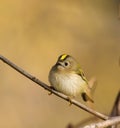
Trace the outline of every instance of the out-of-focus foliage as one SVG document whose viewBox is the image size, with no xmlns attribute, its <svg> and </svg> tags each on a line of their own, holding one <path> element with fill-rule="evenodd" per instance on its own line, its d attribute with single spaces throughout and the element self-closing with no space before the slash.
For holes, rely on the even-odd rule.
<svg viewBox="0 0 120 128">
<path fill-rule="evenodd" d="M 116 96 L 120 87 L 120 68 L 118 64 L 120 53 L 120 21 L 118 18 L 118 1 L 116 0 L 109 1 L 109 0 L 92 1 L 86 0 L 64 0 L 66 1 L 58 0 L 51 0 L 53 1 L 45 0 L 2 0 L 0 3 L 0 54 L 2 54 L 29 72 L 33 74 L 48 84 L 48 73 L 51 67 L 55 62 L 58 56 L 63 53 L 69 54 L 75 57 L 80 63 L 88 79 L 94 76 L 97 78 L 98 84 L 94 95 L 95 103 L 94 108 L 100 112 L 109 114 L 112 108 Z M 74 124 L 91 115 L 81 110 L 80 110 L 73 106 L 69 107 L 69 104 L 54 96 L 48 96 L 48 92 L 25 78 L 2 62 L 0 62 L 0 128 L 44 128 L 48 127 L 52 128 L 55 127 L 59 128 L 64 127 L 70 122 Z"/>
</svg>

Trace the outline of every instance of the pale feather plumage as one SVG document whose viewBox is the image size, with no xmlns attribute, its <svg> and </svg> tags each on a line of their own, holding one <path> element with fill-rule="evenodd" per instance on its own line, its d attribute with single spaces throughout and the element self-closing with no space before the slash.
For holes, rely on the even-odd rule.
<svg viewBox="0 0 120 128">
<path fill-rule="evenodd" d="M 86 87 L 86 82 L 78 75 L 74 73 L 69 74 L 65 73 L 61 74 L 51 72 L 50 75 L 50 76 L 49 80 L 52 86 L 57 90 L 69 96 L 74 97 L 82 93 Z M 53 78 L 55 79 L 52 79 Z"/>
</svg>

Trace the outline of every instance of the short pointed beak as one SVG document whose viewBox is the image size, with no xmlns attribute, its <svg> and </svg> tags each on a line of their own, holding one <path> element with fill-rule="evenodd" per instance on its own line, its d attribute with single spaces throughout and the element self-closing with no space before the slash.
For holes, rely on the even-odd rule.
<svg viewBox="0 0 120 128">
<path fill-rule="evenodd" d="M 57 65 L 60 66 L 58 65 L 63 66 L 62 63 L 63 62 L 57 62 L 56 65 Z"/>
</svg>

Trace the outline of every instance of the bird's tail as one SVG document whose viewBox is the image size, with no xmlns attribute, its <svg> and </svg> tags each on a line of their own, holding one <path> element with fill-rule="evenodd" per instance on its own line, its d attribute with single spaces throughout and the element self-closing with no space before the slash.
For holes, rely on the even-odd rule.
<svg viewBox="0 0 120 128">
<path fill-rule="evenodd" d="M 88 82 L 88 86 L 82 94 L 82 96 L 83 100 L 87 102 L 88 101 L 92 102 L 93 103 L 94 103 L 93 96 L 94 93 L 96 88 L 97 82 L 96 84 L 96 80 L 97 79 L 93 78 Z"/>
</svg>

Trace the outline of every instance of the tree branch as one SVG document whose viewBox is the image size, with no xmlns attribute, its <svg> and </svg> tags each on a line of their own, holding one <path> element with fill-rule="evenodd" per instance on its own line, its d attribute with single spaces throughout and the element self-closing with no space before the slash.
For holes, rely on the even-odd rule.
<svg viewBox="0 0 120 128">
<path fill-rule="evenodd" d="M 61 93 L 54 90 L 44 83 L 38 79 L 27 72 L 10 61 L 6 58 L 4 56 L 0 55 L 0 60 L 1 60 L 8 65 L 23 75 L 37 84 L 47 90 L 59 97 L 67 101 L 69 101 L 68 97 L 65 95 Z M 109 117 L 98 112 L 91 109 L 77 101 L 73 99 L 72 98 L 71 103 L 80 108 L 86 111 L 99 118 L 103 120 L 105 120 L 109 119 Z"/>
<path fill-rule="evenodd" d="M 88 125 L 81 128 L 104 128 L 107 127 L 120 123 L 120 116 L 115 116 L 117 117 L 112 117 L 109 119 L 105 121 L 93 124 Z M 78 127 L 80 128 L 82 127 Z"/>
</svg>

